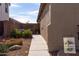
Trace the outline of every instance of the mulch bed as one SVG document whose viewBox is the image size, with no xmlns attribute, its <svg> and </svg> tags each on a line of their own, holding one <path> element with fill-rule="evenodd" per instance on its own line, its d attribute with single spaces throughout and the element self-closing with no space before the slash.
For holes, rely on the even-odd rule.
<svg viewBox="0 0 79 59">
<path fill-rule="evenodd" d="M 29 51 L 31 43 L 31 39 L 25 39 L 21 38 L 17 40 L 22 40 L 23 42 L 22 48 L 18 50 L 10 51 L 6 54 L 9 56 L 28 56 Z M 0 44 L 2 42 L 1 40 Z M 15 38 L 14 40 L 16 40 Z"/>
</svg>

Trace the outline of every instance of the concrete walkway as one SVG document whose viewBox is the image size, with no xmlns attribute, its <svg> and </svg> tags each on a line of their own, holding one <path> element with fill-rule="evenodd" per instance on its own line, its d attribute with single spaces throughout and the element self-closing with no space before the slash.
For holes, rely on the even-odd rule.
<svg viewBox="0 0 79 59">
<path fill-rule="evenodd" d="M 33 37 L 30 48 L 29 53 L 28 57 L 29 56 L 50 56 L 49 52 L 48 54 L 48 49 L 45 41 L 41 35 L 33 35 Z"/>
</svg>

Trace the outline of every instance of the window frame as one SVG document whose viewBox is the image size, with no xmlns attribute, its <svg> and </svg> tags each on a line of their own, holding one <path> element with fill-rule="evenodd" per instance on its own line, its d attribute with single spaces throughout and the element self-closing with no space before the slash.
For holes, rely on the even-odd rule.
<svg viewBox="0 0 79 59">
<path fill-rule="evenodd" d="M 1 7 L 1 2 L 0 5 Z"/>
<path fill-rule="evenodd" d="M 8 9 L 8 5 L 9 4 L 5 3 L 5 12 L 8 13 L 9 12 Z"/>
</svg>

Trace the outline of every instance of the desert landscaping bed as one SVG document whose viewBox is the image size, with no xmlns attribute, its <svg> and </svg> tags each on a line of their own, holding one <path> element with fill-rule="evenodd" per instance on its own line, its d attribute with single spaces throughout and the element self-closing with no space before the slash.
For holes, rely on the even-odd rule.
<svg viewBox="0 0 79 59">
<path fill-rule="evenodd" d="M 0 41 L 0 44 L 6 44 L 10 46 L 13 45 L 20 45 L 22 47 L 20 49 L 10 50 L 6 51 L 8 52 L 0 53 L 0 55 L 3 54 L 4 54 L 5 57 L 5 55 L 10 56 L 28 56 L 30 46 L 31 42 L 31 39 L 26 39 L 22 38 L 16 39 L 18 38 L 11 38 L 7 39 L 4 40 L 3 38 L 3 41 Z"/>
</svg>

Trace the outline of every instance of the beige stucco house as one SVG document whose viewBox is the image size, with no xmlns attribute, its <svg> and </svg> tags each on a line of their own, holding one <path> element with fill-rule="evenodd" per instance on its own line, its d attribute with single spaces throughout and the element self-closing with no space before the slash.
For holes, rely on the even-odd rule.
<svg viewBox="0 0 79 59">
<path fill-rule="evenodd" d="M 38 18 L 37 21 L 39 25 L 40 23 L 40 31 L 42 36 L 43 36 L 47 43 L 49 50 L 49 52 L 60 50 L 63 50 L 63 46 L 64 48 L 63 43 L 63 37 L 75 37 L 76 49 L 79 49 L 79 4 L 77 3 L 54 3 L 50 4 L 42 3 L 39 10 Z"/>
<path fill-rule="evenodd" d="M 8 3 L 0 3 L 0 37 L 3 36 L 4 36 L 8 35 L 9 29 L 8 31 L 9 27 L 8 23 L 9 19 L 9 8 L 10 4 Z"/>
</svg>

